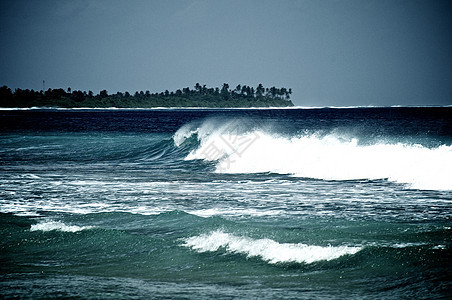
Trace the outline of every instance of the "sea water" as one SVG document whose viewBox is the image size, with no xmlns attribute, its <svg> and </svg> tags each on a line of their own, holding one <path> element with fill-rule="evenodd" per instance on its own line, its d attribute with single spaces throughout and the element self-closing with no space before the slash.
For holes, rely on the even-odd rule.
<svg viewBox="0 0 452 300">
<path fill-rule="evenodd" d="M 0 110 L 0 296 L 26 298 L 183 298 L 187 299 L 276 298 L 369 298 L 452 298 L 452 107 L 411 108 L 233 109 L 76 110 Z"/>
</svg>

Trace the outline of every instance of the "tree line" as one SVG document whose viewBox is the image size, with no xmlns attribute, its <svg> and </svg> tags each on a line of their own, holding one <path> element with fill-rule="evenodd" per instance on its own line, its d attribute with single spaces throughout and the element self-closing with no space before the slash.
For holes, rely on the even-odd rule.
<svg viewBox="0 0 452 300">
<path fill-rule="evenodd" d="M 171 92 L 167 90 L 159 93 L 152 93 L 148 90 L 144 91 L 136 91 L 133 95 L 126 91 L 109 94 L 107 90 L 103 90 L 96 94 L 91 91 L 84 91 L 60 88 L 37 91 L 26 89 L 17 89 L 13 91 L 5 85 L 0 88 L 0 107 L 54 107 L 75 108 L 79 107 L 98 108 L 114 107 L 123 108 L 181 107 L 282 107 L 293 106 L 290 97 L 293 89 L 271 87 L 266 89 L 261 83 L 256 88 L 245 85 L 238 85 L 232 90 L 226 82 L 221 88 L 217 87 L 213 88 L 196 83 L 193 90 L 188 87 Z"/>
</svg>

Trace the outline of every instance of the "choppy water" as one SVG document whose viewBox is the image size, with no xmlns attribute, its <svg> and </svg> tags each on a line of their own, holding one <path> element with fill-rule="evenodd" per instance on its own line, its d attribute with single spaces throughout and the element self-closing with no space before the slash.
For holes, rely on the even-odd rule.
<svg viewBox="0 0 452 300">
<path fill-rule="evenodd" d="M 175 110 L 0 110 L 0 293 L 2 297 L 46 298 L 52 297 L 111 298 L 321 298 L 447 298 L 452 296 L 452 230 L 452 108 L 377 108 L 326 109 Z"/>
</svg>

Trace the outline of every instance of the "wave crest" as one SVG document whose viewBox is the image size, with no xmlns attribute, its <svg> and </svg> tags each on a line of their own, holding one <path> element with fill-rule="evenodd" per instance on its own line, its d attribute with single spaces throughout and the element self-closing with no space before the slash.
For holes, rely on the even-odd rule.
<svg viewBox="0 0 452 300">
<path fill-rule="evenodd" d="M 49 222 L 45 222 L 31 225 L 30 231 L 42 231 L 46 232 L 51 231 L 74 232 L 76 232 L 93 228 L 90 226 L 85 226 L 67 225 L 61 222 L 57 221 L 47 221 Z"/>
<path fill-rule="evenodd" d="M 313 263 L 319 261 L 327 261 L 339 258 L 344 255 L 351 255 L 356 253 L 362 249 L 361 247 L 339 246 L 335 247 L 331 246 L 326 247 L 309 245 L 300 243 L 296 244 L 292 243 L 279 243 L 270 239 L 253 239 L 246 237 L 241 237 L 220 231 L 214 231 L 207 234 L 187 238 L 183 246 L 188 247 L 198 252 L 217 252 L 220 248 L 224 248 L 228 253 L 235 254 L 243 254 L 249 257 L 258 257 L 272 264 L 281 263 Z"/>
</svg>

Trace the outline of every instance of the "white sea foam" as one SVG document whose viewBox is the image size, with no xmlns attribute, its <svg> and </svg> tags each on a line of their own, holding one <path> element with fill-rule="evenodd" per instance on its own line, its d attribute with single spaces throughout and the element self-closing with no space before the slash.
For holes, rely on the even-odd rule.
<svg viewBox="0 0 452 300">
<path fill-rule="evenodd" d="M 85 226 L 67 225 L 59 221 L 48 221 L 46 222 L 40 223 L 32 225 L 31 226 L 30 231 L 55 231 L 72 232 L 76 232 L 92 228 L 91 226 Z"/>
<path fill-rule="evenodd" d="M 202 209 L 190 211 L 187 212 L 197 216 L 206 218 L 214 216 L 231 216 L 238 217 L 251 216 L 255 217 L 270 216 L 276 216 L 285 213 L 281 210 L 272 210 L 264 209 L 260 210 L 251 208 L 246 209 L 240 208 L 208 208 L 206 209 Z"/>
<path fill-rule="evenodd" d="M 360 145 L 356 138 L 345 138 L 332 134 L 326 136 L 306 135 L 288 138 L 276 135 L 260 130 L 245 131 L 239 132 L 229 124 L 213 127 L 211 123 L 207 122 L 198 129 L 199 147 L 188 154 L 187 160 L 199 159 L 211 161 L 217 161 L 216 172 L 221 173 L 257 173 L 266 172 L 288 174 L 298 177 L 331 180 L 387 179 L 395 183 L 407 184 L 409 188 L 432 190 L 452 190 L 452 146 L 443 145 L 436 148 L 428 148 L 421 145 L 411 145 L 399 143 L 389 143 L 383 142 L 370 145 Z M 179 144 L 184 141 L 180 138 Z"/>
<path fill-rule="evenodd" d="M 242 237 L 220 231 L 214 231 L 207 234 L 191 237 L 186 239 L 183 245 L 201 253 L 204 252 L 215 252 L 222 248 L 227 252 L 233 254 L 243 254 L 249 257 L 259 257 L 263 260 L 272 264 L 279 263 L 311 263 L 319 261 L 336 259 L 344 255 L 351 255 L 356 253 L 362 249 L 361 247 L 341 246 L 326 246 L 326 247 L 310 245 L 299 243 L 279 243 L 270 239 L 254 239 L 247 237 Z"/>
<path fill-rule="evenodd" d="M 422 246 L 428 245 L 425 243 L 398 243 L 390 245 L 391 247 L 396 248 L 406 248 Z"/>
</svg>

